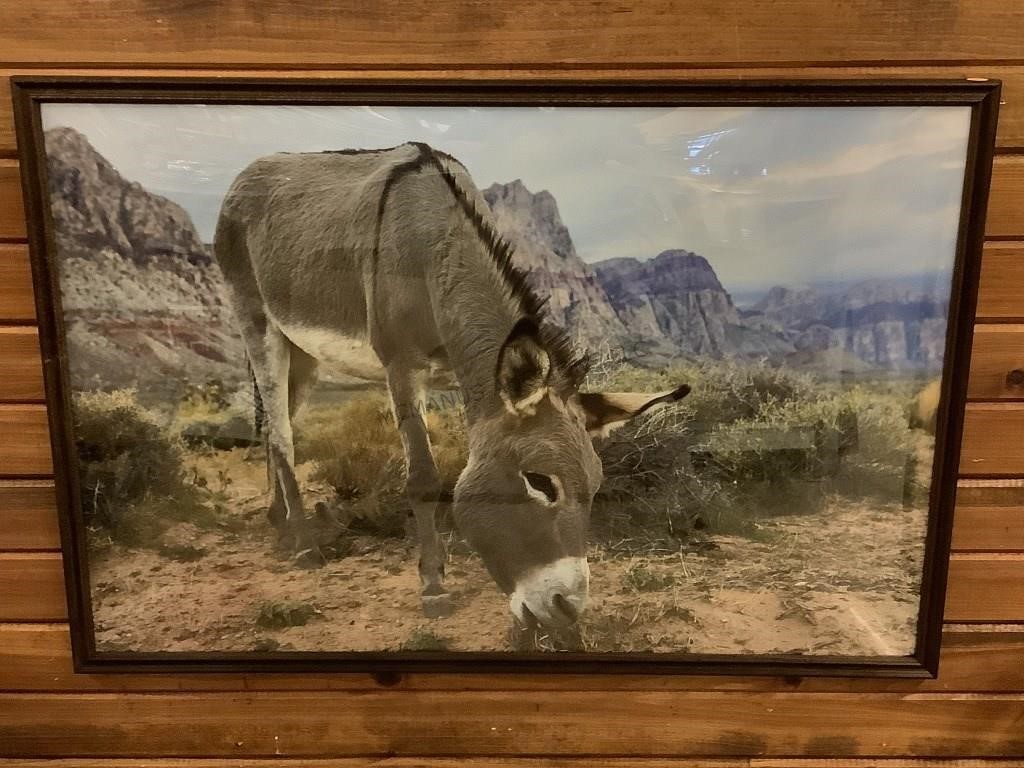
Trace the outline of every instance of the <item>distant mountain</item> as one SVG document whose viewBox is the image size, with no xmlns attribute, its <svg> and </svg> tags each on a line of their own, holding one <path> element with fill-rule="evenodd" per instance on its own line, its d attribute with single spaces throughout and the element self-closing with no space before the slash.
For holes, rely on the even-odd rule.
<svg viewBox="0 0 1024 768">
<path fill-rule="evenodd" d="M 649 354 L 722 357 L 733 356 L 773 357 L 792 351 L 792 346 L 775 331 L 744 319 L 707 260 L 702 256 L 683 250 L 668 250 L 647 261 L 625 258 L 611 259 L 593 265 L 615 311 L 626 327 L 638 349 Z"/>
<path fill-rule="evenodd" d="M 875 366 L 892 369 L 920 368 L 936 369 L 941 367 L 945 344 L 948 291 L 938 287 L 927 289 L 897 280 L 890 281 L 874 279 L 834 287 L 828 292 L 813 288 L 795 289 L 776 285 L 745 314 L 748 321 L 759 318 L 776 325 L 801 350 L 844 349 L 860 360 Z M 941 281 L 933 281 L 937 287 Z"/>
<path fill-rule="evenodd" d="M 608 297 L 594 270 L 578 256 L 568 230 L 561 219 L 556 201 L 548 191 L 530 192 L 519 179 L 503 184 L 494 183 L 482 192 L 494 215 L 500 231 L 514 243 L 516 263 L 528 272 L 531 285 L 539 295 L 548 297 L 548 309 L 555 322 L 571 330 L 582 343 L 591 348 L 603 345 L 620 348 L 628 341 L 628 331 L 610 304 Z"/>
<path fill-rule="evenodd" d="M 66 330 L 74 352 L 69 359 L 75 389 L 141 386 L 150 391 L 179 388 L 185 380 L 198 384 L 210 379 L 227 381 L 245 374 L 242 344 L 222 297 L 222 279 L 206 245 L 202 243 L 187 213 L 178 205 L 123 178 L 81 134 L 70 128 L 54 128 L 45 132 L 50 200 L 60 266 L 59 271 Z"/>
<path fill-rule="evenodd" d="M 755 302 L 746 294 L 744 309 L 739 309 L 705 257 L 685 250 L 669 249 L 647 260 L 620 257 L 589 265 L 579 257 L 554 197 L 547 191 L 531 192 L 520 180 L 493 184 L 482 192 L 502 233 L 516 245 L 515 257 L 539 295 L 547 298 L 552 319 L 570 330 L 591 351 L 609 350 L 641 364 L 659 365 L 677 358 L 756 358 L 827 372 L 836 370 L 936 368 L 942 364 L 948 294 L 922 287 L 927 281 L 871 281 L 804 288 L 775 285 Z M 66 127 L 46 131 L 51 206 L 58 248 L 66 330 L 76 353 L 71 356 L 71 375 L 75 388 L 138 386 L 152 393 L 179 391 L 184 384 L 218 379 L 232 387 L 240 383 L 245 371 L 242 344 L 223 298 L 223 278 L 183 207 L 123 178 L 79 133 Z"/>
</svg>

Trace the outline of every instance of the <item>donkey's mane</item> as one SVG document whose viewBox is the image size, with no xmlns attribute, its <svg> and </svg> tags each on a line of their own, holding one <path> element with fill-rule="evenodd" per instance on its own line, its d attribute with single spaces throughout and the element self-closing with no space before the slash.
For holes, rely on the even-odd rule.
<svg viewBox="0 0 1024 768">
<path fill-rule="evenodd" d="M 417 168 L 427 163 L 435 168 L 446 183 L 492 258 L 507 289 L 525 316 L 534 322 L 540 331 L 541 340 L 555 367 L 573 387 L 580 388 L 586 375 L 589 361 L 586 354 L 579 349 L 567 331 L 552 322 L 547 310 L 548 298 L 539 298 L 528 283 L 528 273 L 514 263 L 515 246 L 494 228 L 443 161 L 454 163 L 465 170 L 464 166 L 455 157 L 419 142 L 412 142 L 421 152 Z"/>
</svg>

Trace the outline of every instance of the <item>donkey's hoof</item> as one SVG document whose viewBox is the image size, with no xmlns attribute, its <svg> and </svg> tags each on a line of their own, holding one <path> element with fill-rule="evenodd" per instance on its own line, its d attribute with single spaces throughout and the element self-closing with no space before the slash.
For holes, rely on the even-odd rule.
<svg viewBox="0 0 1024 768">
<path fill-rule="evenodd" d="M 313 569 L 320 568 L 326 565 L 327 559 L 319 548 L 315 546 L 297 552 L 294 557 L 294 562 L 298 567 L 306 569 Z"/>
<path fill-rule="evenodd" d="M 426 618 L 441 618 L 449 616 L 454 612 L 455 608 L 454 602 L 448 592 L 435 595 L 422 595 L 422 609 L 423 613 Z"/>
</svg>

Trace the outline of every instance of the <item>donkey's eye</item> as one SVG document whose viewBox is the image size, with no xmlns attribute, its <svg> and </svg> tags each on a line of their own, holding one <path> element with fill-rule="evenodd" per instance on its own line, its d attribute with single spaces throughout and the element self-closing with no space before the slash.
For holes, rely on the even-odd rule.
<svg viewBox="0 0 1024 768">
<path fill-rule="evenodd" d="M 539 473 L 531 472 L 522 472 L 529 494 L 534 497 L 549 504 L 554 504 L 558 499 L 558 488 L 554 479 L 550 476 Z"/>
</svg>

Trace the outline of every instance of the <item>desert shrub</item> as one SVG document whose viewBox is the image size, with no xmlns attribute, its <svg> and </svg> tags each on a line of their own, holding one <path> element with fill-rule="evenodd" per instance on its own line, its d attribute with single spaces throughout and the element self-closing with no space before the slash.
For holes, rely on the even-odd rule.
<svg viewBox="0 0 1024 768">
<path fill-rule="evenodd" d="M 654 570 L 642 563 L 637 563 L 630 567 L 623 577 L 624 582 L 629 589 L 640 592 L 656 592 L 663 591 L 677 582 L 673 574 Z"/>
<path fill-rule="evenodd" d="M 401 650 L 408 651 L 446 651 L 450 649 L 450 641 L 446 638 L 436 634 L 429 629 L 419 628 L 415 628 L 410 634 L 407 640 L 402 643 Z"/>
<path fill-rule="evenodd" d="M 154 414 L 140 406 L 133 390 L 77 394 L 73 401 L 74 429 L 78 451 L 83 512 L 88 526 L 108 535 L 111 540 L 130 546 L 151 546 L 171 523 L 181 521 L 209 524 L 212 513 L 204 503 L 207 492 L 187 481 L 181 444 L 164 429 Z"/>
<path fill-rule="evenodd" d="M 757 536 L 756 520 L 769 515 L 819 511 L 829 494 L 898 502 L 906 495 L 908 457 L 915 456 L 918 438 L 906 428 L 902 397 L 894 392 L 832 386 L 796 372 L 759 365 L 709 361 L 652 372 L 626 365 L 600 371 L 599 387 L 612 390 L 658 391 L 689 382 L 693 392 L 679 404 L 656 411 L 624 427 L 599 446 L 607 477 L 594 507 L 595 530 L 607 541 L 631 540 L 661 541 L 689 537 L 694 529 Z"/>
<path fill-rule="evenodd" d="M 765 406 L 812 398 L 817 388 L 813 379 L 797 372 L 760 363 L 746 364 L 728 361 L 701 361 L 674 365 L 658 370 L 649 370 L 622 363 L 607 363 L 592 370 L 587 382 L 587 389 L 614 391 L 646 391 L 655 392 L 673 389 L 683 383 L 691 384 L 692 391 L 678 407 L 677 414 L 684 417 L 690 430 L 714 428 L 718 425 L 756 416 Z"/>
<path fill-rule="evenodd" d="M 402 535 L 406 505 L 404 495 L 405 461 L 400 436 L 386 397 L 375 394 L 354 399 L 342 405 L 317 409 L 305 416 L 298 434 L 296 447 L 297 461 L 315 461 L 312 479 L 326 483 L 334 489 L 351 523 L 364 528 L 368 525 L 384 535 Z M 464 417 L 459 408 L 427 411 L 426 423 L 434 457 L 440 475 L 443 494 L 450 494 L 466 462 L 467 450 Z"/>
<path fill-rule="evenodd" d="M 310 603 L 287 601 L 283 602 L 265 602 L 260 606 L 255 622 L 261 627 L 271 629 L 282 629 L 297 626 L 304 626 L 313 618 L 322 615 L 320 610 Z"/>
</svg>

